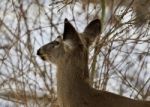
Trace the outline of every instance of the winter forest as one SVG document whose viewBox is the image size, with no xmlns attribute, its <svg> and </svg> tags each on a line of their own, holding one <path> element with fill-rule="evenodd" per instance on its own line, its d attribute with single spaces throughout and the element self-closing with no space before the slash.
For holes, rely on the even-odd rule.
<svg viewBox="0 0 150 107">
<path fill-rule="evenodd" d="M 99 90 L 104 90 L 134 99 L 139 100 L 146 100 L 150 101 L 150 0 L 0 0 L 0 107 L 58 107 L 57 98 L 57 93 L 56 68 L 53 64 L 42 61 L 37 55 L 37 51 L 40 47 L 49 42 L 62 35 L 64 28 L 64 20 L 66 17 L 78 32 L 82 32 L 88 23 L 94 19 L 100 19 L 102 24 L 102 29 L 101 33 L 89 50 L 89 81 L 91 86 Z"/>
</svg>

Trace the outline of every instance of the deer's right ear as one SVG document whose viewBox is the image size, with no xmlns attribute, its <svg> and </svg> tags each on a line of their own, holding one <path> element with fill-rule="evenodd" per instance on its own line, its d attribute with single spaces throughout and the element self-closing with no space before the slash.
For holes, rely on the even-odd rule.
<svg viewBox="0 0 150 107">
<path fill-rule="evenodd" d="M 84 36 L 86 40 L 88 46 L 90 46 L 95 39 L 101 32 L 101 21 L 98 19 L 96 19 L 94 20 L 88 24 L 84 31 Z"/>
<path fill-rule="evenodd" d="M 69 19 L 65 19 L 64 23 L 64 27 L 63 40 L 68 40 L 72 42 L 76 42 L 75 43 L 79 41 L 80 40 L 78 36 L 78 34 L 74 27 L 72 25 L 68 20 Z"/>
</svg>

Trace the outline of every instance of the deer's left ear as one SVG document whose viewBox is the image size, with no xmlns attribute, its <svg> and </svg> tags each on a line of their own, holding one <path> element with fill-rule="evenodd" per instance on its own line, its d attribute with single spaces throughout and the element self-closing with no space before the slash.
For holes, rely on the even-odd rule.
<svg viewBox="0 0 150 107">
<path fill-rule="evenodd" d="M 63 40 L 68 40 L 72 42 L 72 43 L 76 43 L 80 41 L 79 36 L 78 38 L 78 33 L 77 32 L 70 22 L 69 23 L 68 19 L 65 19 L 64 23 L 64 27 Z"/>
<path fill-rule="evenodd" d="M 88 46 L 90 46 L 95 39 L 101 32 L 101 21 L 98 19 L 96 19 L 94 20 L 88 24 L 83 33 L 84 35 L 84 37 L 86 41 Z"/>
</svg>

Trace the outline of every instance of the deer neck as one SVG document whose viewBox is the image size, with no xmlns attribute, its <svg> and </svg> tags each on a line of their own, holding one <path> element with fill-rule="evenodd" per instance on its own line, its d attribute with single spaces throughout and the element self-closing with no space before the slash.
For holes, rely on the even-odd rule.
<svg viewBox="0 0 150 107">
<path fill-rule="evenodd" d="M 82 91 L 88 90 L 89 86 L 86 80 L 88 77 L 88 56 L 87 54 L 77 55 L 73 54 L 75 55 L 69 56 L 68 57 L 65 61 L 60 64 L 62 65 L 57 66 L 57 85 L 58 97 L 61 101 L 63 103 L 68 103 L 68 101 L 71 102 L 76 102 L 73 100 L 78 99 L 78 102 L 80 97 L 83 93 Z M 76 96 L 77 98 L 74 97 Z"/>
</svg>

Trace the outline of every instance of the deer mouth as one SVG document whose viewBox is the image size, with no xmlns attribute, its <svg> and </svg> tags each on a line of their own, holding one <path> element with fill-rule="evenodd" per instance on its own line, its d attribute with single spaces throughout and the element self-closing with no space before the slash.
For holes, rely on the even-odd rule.
<svg viewBox="0 0 150 107">
<path fill-rule="evenodd" d="M 47 56 L 45 55 L 38 55 L 41 59 L 45 61 L 46 59 L 47 61 Z"/>
</svg>

